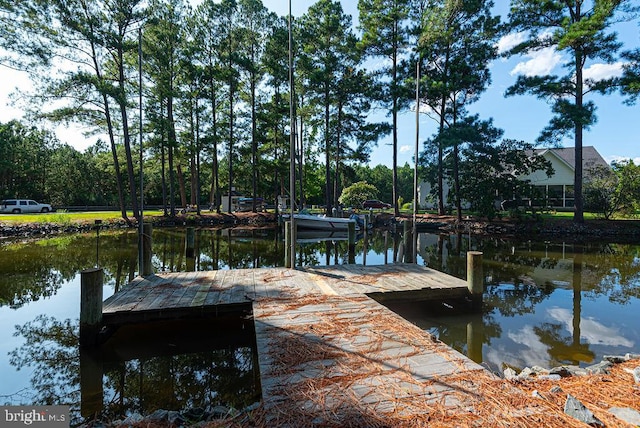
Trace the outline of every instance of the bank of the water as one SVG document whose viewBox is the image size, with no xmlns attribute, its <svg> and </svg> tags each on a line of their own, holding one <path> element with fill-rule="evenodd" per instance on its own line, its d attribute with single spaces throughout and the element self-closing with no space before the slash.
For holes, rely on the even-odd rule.
<svg viewBox="0 0 640 428">
<path fill-rule="evenodd" d="M 487 278 L 484 312 L 454 323 L 447 319 L 430 317 L 431 324 L 421 324 L 428 312 L 416 307 L 417 324 L 457 350 L 482 350 L 483 364 L 491 363 L 492 371 L 502 372 L 505 364 L 520 371 L 524 367 L 553 367 L 559 364 L 591 365 L 608 355 L 638 352 L 639 299 L 637 245 L 616 245 L 605 239 L 591 239 L 589 244 L 564 244 L 545 239 L 527 241 L 518 235 L 517 239 L 483 236 L 472 231 L 472 236 L 451 234 L 419 235 L 420 263 L 463 277 L 465 267 L 463 255 L 467 250 L 483 251 Z M 0 311 L 1 325 L 19 325 L 21 334 L 13 337 L 14 329 L 7 328 L 1 337 L 0 368 L 3 378 L 0 394 L 29 393 L 29 373 L 48 368 L 52 361 L 45 352 L 52 348 L 48 340 L 66 318 L 77 319 L 80 281 L 77 272 L 99 261 L 106 273 L 105 296 L 135 276 L 137 237 L 135 228 L 100 232 L 99 253 L 95 233 L 56 236 L 49 239 L 29 239 L 19 245 L 0 245 L 0 269 L 6 300 Z M 246 267 L 281 266 L 283 255 L 282 235 L 262 228 L 275 228 L 275 222 L 230 229 L 196 227 L 196 259 L 188 265 L 185 255 L 185 227 L 158 227 L 154 229 L 155 266 L 158 272 L 186 270 L 240 269 Z M 401 239 L 389 231 L 377 230 L 357 242 L 356 262 L 369 264 L 392 263 Z M 300 244 L 300 264 L 346 264 L 346 241 Z M 70 358 L 35 379 L 34 387 L 45 386 L 39 379 L 49 379 L 57 386 L 76 391 L 76 383 L 58 377 L 62 372 L 73 376 L 77 367 L 76 346 L 70 346 L 66 355 Z M 163 360 L 153 364 L 146 360 L 143 364 L 136 362 L 125 373 L 128 380 L 138 380 L 135 369 L 144 366 L 145 385 L 156 386 L 167 380 L 165 372 L 147 369 L 167 367 L 173 360 Z M 565 395 L 550 391 L 552 386 L 545 387 L 533 384 L 526 384 L 544 397 L 562 405 Z M 25 364 L 33 356 L 35 365 L 9 364 L 9 353 L 15 350 Z M 599 387 L 612 386 L 607 378 L 597 376 L 583 380 Z M 22 347 L 29 339 L 42 340 L 42 347 Z M 469 333 L 482 333 L 480 340 L 469 345 Z M 190 361 L 182 365 L 189 375 L 196 366 Z M 40 314 L 46 314 L 50 324 L 41 324 Z M 175 348 L 173 339 L 166 344 L 169 351 Z M 141 410 L 141 415 L 150 415 L 153 410 Z M 243 357 L 235 362 L 250 362 L 250 358 Z M 590 409 L 589 402 L 577 397 Z M 15 381 L 15 387 L 10 388 L 9 380 Z M 562 379 L 556 383 L 576 382 Z M 109 379 L 121 378 L 114 373 Z"/>
<path fill-rule="evenodd" d="M 525 238 L 533 236 L 568 241 L 579 242 L 601 237 L 623 242 L 631 242 L 640 238 L 640 220 L 627 219 L 617 220 L 590 219 L 581 224 L 565 217 L 558 218 L 526 219 L 500 218 L 491 221 L 471 216 L 465 216 L 461 222 L 454 216 L 449 215 L 419 214 L 416 219 L 420 227 L 431 232 L 444 233 L 464 233 L 468 234 Z M 206 212 L 199 215 L 192 213 L 182 214 L 172 217 L 152 215 L 144 219 L 158 227 L 191 226 L 201 227 L 232 226 L 275 227 L 279 221 L 277 215 L 271 212 L 257 213 L 248 212 L 230 213 L 212 213 Z M 40 217 L 33 221 L 13 221 L 10 216 L 0 216 L 0 238 L 16 238 L 43 237 L 63 233 L 75 233 L 96 230 L 95 220 L 87 220 L 86 212 L 81 219 L 68 218 L 60 219 Z M 399 226 L 404 221 L 413 219 L 413 215 L 403 214 L 398 216 L 385 212 L 373 212 L 373 226 L 380 228 L 393 228 Z M 137 228 L 136 222 L 114 217 L 102 219 L 105 213 L 98 213 L 95 218 L 100 220 L 99 229 Z"/>
<path fill-rule="evenodd" d="M 95 230 L 138 228 L 135 219 L 129 222 L 120 218 L 104 218 L 104 214 L 100 213 L 95 216 L 99 223 L 85 218 L 76 220 L 72 216 L 58 221 L 54 218 L 40 217 L 34 216 L 38 220 L 30 221 L 7 221 L 11 216 L 0 217 L 0 238 L 36 238 L 65 233 L 81 233 Z M 158 227 L 191 226 L 205 227 L 210 226 L 261 226 L 277 224 L 277 216 L 273 213 L 212 213 L 198 216 L 194 214 L 179 215 L 174 217 L 150 216 L 144 219 Z"/>
</svg>

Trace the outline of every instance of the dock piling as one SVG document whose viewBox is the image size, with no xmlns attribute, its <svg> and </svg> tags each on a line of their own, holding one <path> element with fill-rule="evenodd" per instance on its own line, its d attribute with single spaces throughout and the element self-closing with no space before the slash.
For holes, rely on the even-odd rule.
<svg viewBox="0 0 640 428">
<path fill-rule="evenodd" d="M 467 285 L 472 301 L 472 306 L 474 310 L 481 310 L 482 306 L 482 299 L 484 288 L 484 277 L 482 264 L 483 260 L 483 253 L 479 251 L 467 251 Z"/>
<path fill-rule="evenodd" d="M 102 380 L 104 372 L 100 348 L 80 348 L 80 371 L 81 415 L 88 418 L 97 415 L 102 410 L 104 395 Z"/>
<path fill-rule="evenodd" d="M 143 228 L 143 237 L 142 242 L 143 248 L 142 252 L 143 258 L 143 267 L 142 276 L 148 276 L 153 273 L 152 264 L 152 223 L 144 223 Z"/>
<path fill-rule="evenodd" d="M 186 257 L 188 258 L 192 258 L 194 257 L 195 245 L 195 229 L 192 227 L 188 227 L 186 230 Z"/>
<path fill-rule="evenodd" d="M 413 246 L 413 235 L 412 231 L 413 227 L 413 222 L 410 220 L 403 220 L 403 231 L 404 253 L 404 263 L 414 263 Z"/>
<path fill-rule="evenodd" d="M 348 258 L 349 264 L 355 264 L 355 237 L 356 233 L 355 226 L 356 226 L 355 222 L 348 222 Z"/>
<path fill-rule="evenodd" d="M 291 268 L 291 253 L 290 255 L 291 247 L 291 240 L 292 236 L 291 231 L 291 221 L 286 221 L 284 225 L 285 227 L 285 260 L 284 264 L 286 268 Z"/>
<path fill-rule="evenodd" d="M 103 270 L 100 268 L 94 268 L 81 271 L 81 294 L 80 317 L 80 346 L 95 346 L 98 342 L 98 334 L 102 325 L 103 285 Z"/>
</svg>

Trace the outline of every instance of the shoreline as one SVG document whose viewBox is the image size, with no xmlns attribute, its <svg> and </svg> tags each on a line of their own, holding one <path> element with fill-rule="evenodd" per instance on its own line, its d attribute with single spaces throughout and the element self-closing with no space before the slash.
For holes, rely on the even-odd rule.
<svg viewBox="0 0 640 428">
<path fill-rule="evenodd" d="M 420 214 L 417 218 L 419 232 L 442 234 L 466 234 L 511 239 L 536 239 L 560 240 L 578 243 L 603 238 L 622 243 L 634 243 L 640 238 L 640 220 L 604 220 L 594 219 L 578 224 L 569 219 L 537 220 L 500 219 L 489 221 L 485 219 L 467 216 L 460 222 L 453 216 L 448 215 Z M 275 213 L 260 213 L 245 212 L 241 213 L 206 213 L 199 216 L 192 214 L 180 215 L 173 217 L 147 217 L 155 227 L 193 226 L 198 227 L 228 227 L 275 228 L 278 224 L 278 219 Z M 54 235 L 72 233 L 82 233 L 96 230 L 96 226 L 91 221 L 80 221 L 67 224 L 38 222 L 16 223 L 0 221 L 0 239 L 4 240 L 34 238 L 42 238 Z M 412 219 L 412 215 L 401 215 L 397 217 L 389 213 L 374 213 L 373 228 L 399 230 L 403 221 Z M 104 222 L 100 226 L 100 230 L 127 229 L 138 228 L 135 220 L 129 223 L 122 218 Z"/>
</svg>

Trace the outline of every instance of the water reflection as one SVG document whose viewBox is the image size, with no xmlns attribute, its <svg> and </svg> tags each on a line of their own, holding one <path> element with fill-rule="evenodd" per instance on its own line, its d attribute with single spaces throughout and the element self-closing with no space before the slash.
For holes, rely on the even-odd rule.
<svg viewBox="0 0 640 428">
<path fill-rule="evenodd" d="M 196 412 L 200 409 L 222 406 L 240 409 L 260 400 L 259 380 L 252 323 L 245 320 L 205 320 L 157 323 L 122 328 L 101 347 L 86 349 L 78 347 L 78 324 L 69 320 L 59 321 L 52 317 L 39 316 L 33 321 L 17 327 L 16 333 L 25 338 L 24 344 L 10 352 L 10 365 L 20 368 L 31 368 L 31 392 L 27 403 L 57 404 L 65 403 L 71 406 L 72 425 L 97 417 L 101 420 L 120 420 L 135 412 L 149 414 L 158 409 Z"/>
<path fill-rule="evenodd" d="M 418 262 L 461 278 L 466 278 L 466 251 L 483 251 L 486 281 L 482 314 L 457 313 L 455 303 L 433 307 L 419 303 L 392 308 L 463 353 L 497 370 L 505 366 L 553 366 L 561 364 L 591 364 L 606 354 L 638 352 L 640 316 L 640 246 L 600 241 L 584 244 L 524 241 L 456 235 L 418 234 Z M 80 365 L 102 367 L 104 379 L 102 397 L 105 407 L 119 413 L 124 407 L 144 410 L 155 401 L 150 391 L 169 388 L 165 398 L 182 406 L 196 406 L 194 397 L 205 397 L 210 403 L 226 394 L 233 396 L 244 387 L 251 402 L 256 386 L 242 387 L 241 379 L 255 376 L 254 357 L 245 343 L 223 349 L 191 350 L 179 354 L 173 353 L 177 340 L 153 339 L 142 346 L 139 337 L 153 338 L 152 331 L 130 334 L 138 340 L 123 341 L 117 352 L 106 349 L 99 357 L 80 355 L 77 349 L 78 287 L 80 271 L 96 264 L 96 235 L 87 234 L 57 237 L 33 242 L 0 245 L 0 322 L 5 326 L 20 323 L 12 339 L 12 328 L 0 330 L 0 370 L 13 380 L 0 386 L 0 400 L 11 403 L 80 403 Z M 210 270 L 283 266 L 284 262 L 283 236 L 272 229 L 195 229 L 192 252 L 184 228 L 153 230 L 154 271 Z M 101 231 L 98 260 L 105 273 L 105 298 L 135 277 L 137 268 L 137 237 L 135 231 Z M 356 240 L 355 262 L 369 265 L 392 263 L 402 255 L 403 236 L 387 231 L 376 231 Z M 347 264 L 350 258 L 347 240 L 338 235 L 300 241 L 296 258 L 301 265 Z M 34 370 L 28 392 L 15 387 L 15 368 Z M 206 392 L 188 389 L 187 380 L 201 386 L 204 378 L 215 380 Z M 140 347 L 159 352 L 153 355 L 141 354 Z M 229 379 L 214 371 L 214 367 L 230 374 Z M 118 362 L 113 354 L 128 355 Z M 167 326 L 155 330 L 167 331 Z"/>
<path fill-rule="evenodd" d="M 395 308 L 403 315 L 477 361 L 498 370 L 509 364 L 518 368 L 535 365 L 550 367 L 565 364 L 592 364 L 607 354 L 618 354 L 635 351 L 640 339 L 636 326 L 640 321 L 639 310 L 638 246 L 603 242 L 576 244 L 467 238 L 463 236 L 420 236 L 420 251 L 427 265 L 464 278 L 463 254 L 470 249 L 484 252 L 484 269 L 486 277 L 482 322 L 468 320 L 465 316 L 454 313 L 435 317 L 433 309 Z M 482 354 L 475 349 L 479 339 L 483 344 Z"/>
</svg>

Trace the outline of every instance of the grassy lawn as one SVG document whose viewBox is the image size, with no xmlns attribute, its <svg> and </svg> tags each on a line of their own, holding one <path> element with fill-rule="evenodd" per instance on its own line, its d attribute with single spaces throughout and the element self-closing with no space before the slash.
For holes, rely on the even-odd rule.
<svg viewBox="0 0 640 428">
<path fill-rule="evenodd" d="M 23 224 L 30 223 L 40 223 L 44 224 L 48 223 L 63 224 L 85 223 L 100 220 L 104 222 L 115 221 L 121 220 L 121 215 L 120 211 L 97 211 L 93 212 L 62 212 L 48 213 L 12 214 L 0 214 L 0 222 L 7 223 Z M 154 216 L 160 216 L 162 212 L 152 213 L 144 212 L 145 217 Z M 128 217 L 133 218 L 132 212 L 128 212 Z"/>
</svg>

